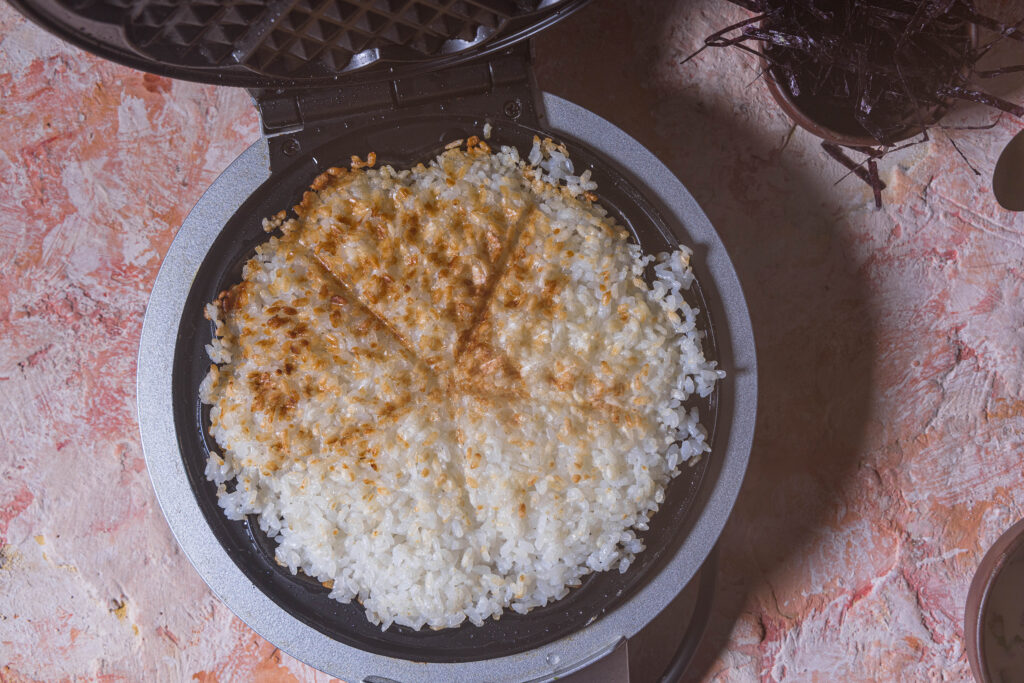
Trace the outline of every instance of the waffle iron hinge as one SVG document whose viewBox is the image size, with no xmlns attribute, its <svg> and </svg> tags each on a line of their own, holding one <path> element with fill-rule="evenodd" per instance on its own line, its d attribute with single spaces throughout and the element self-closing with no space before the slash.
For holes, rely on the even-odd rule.
<svg viewBox="0 0 1024 683">
<path fill-rule="evenodd" d="M 336 88 L 292 90 L 250 90 L 260 115 L 263 133 L 268 144 L 271 172 L 281 170 L 304 154 L 362 124 L 422 115 L 473 116 L 482 120 L 503 118 L 535 126 L 540 124 L 541 111 L 530 63 L 530 45 L 518 45 L 478 60 L 440 70 L 392 79 L 340 85 Z"/>
</svg>

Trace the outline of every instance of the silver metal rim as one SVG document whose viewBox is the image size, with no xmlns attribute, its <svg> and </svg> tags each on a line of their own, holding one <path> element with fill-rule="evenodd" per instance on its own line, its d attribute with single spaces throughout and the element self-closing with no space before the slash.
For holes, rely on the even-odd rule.
<svg viewBox="0 0 1024 683">
<path fill-rule="evenodd" d="M 138 409 L 143 449 L 157 498 L 174 536 L 193 565 L 215 594 L 253 630 L 294 657 L 343 680 L 360 681 L 373 676 L 409 683 L 416 681 L 547 681 L 580 669 L 610 652 L 621 639 L 633 636 L 662 611 L 697 572 L 720 535 L 737 496 L 747 465 L 753 436 L 756 407 L 757 377 L 753 333 L 741 286 L 721 240 L 694 199 L 668 168 L 635 140 L 604 119 L 559 97 L 543 94 L 547 129 L 583 140 L 631 174 L 658 202 L 682 242 L 698 249 L 703 277 L 710 279 L 717 291 L 716 309 L 725 328 L 715 328 L 729 350 L 731 371 L 722 390 L 730 392 L 733 409 L 720 424 L 714 457 L 722 462 L 709 492 L 689 535 L 663 569 L 627 602 L 581 630 L 548 645 L 516 655 L 464 663 L 422 663 L 368 653 L 339 643 L 291 616 L 247 580 L 216 539 L 201 512 L 188 481 L 179 450 L 173 417 L 171 382 L 174 345 L 184 304 L 194 277 L 215 238 L 241 204 L 270 176 L 266 141 L 255 142 L 214 182 L 185 220 L 167 253 L 154 285 L 143 325 L 137 376 Z"/>
</svg>

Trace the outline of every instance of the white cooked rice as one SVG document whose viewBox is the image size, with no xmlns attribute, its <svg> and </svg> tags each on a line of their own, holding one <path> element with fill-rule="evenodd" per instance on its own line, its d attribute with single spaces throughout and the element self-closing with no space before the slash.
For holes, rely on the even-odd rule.
<svg viewBox="0 0 1024 683">
<path fill-rule="evenodd" d="M 325 271 L 302 243 L 314 230 L 343 229 L 336 208 L 304 220 L 283 221 L 284 237 L 272 238 L 245 267 L 242 286 L 206 309 L 218 330 L 208 352 L 215 363 L 201 390 L 201 399 L 212 406 L 210 432 L 223 450 L 211 455 L 206 472 L 229 519 L 256 514 L 261 528 L 277 542 L 277 562 L 322 581 L 338 601 L 360 600 L 373 624 L 441 628 L 498 617 L 506 607 L 521 613 L 563 597 L 591 571 L 626 570 L 643 545 L 637 536 L 663 501 L 666 486 L 680 466 L 710 450 L 691 396 L 708 396 L 723 373 L 703 357 L 697 315 L 681 295 L 692 283 L 689 248 L 651 258 L 643 253 L 588 195 L 596 188 L 587 171 L 577 177 L 565 148 L 538 139 L 525 162 L 513 147 L 493 153 L 473 139 L 468 149 L 450 148 L 429 165 L 410 170 L 362 169 L 343 175 L 346 185 L 324 187 L 308 199 L 325 206 L 350 193 L 382 207 L 397 196 L 415 202 L 488 201 L 487 188 L 517 193 L 536 208 L 502 256 L 508 260 L 452 368 L 423 362 L 388 319 L 388 306 L 362 300 L 347 283 Z M 643 273 L 652 262 L 654 278 L 648 286 Z"/>
</svg>

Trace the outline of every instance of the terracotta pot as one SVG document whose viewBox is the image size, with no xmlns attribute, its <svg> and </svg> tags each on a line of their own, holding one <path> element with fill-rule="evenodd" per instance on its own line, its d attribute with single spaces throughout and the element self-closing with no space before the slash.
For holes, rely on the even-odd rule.
<svg viewBox="0 0 1024 683">
<path fill-rule="evenodd" d="M 988 670 L 985 648 L 984 629 L 987 616 L 988 598 L 996 581 L 1009 558 L 1024 545 L 1024 520 L 1021 520 L 1004 532 L 985 554 L 976 572 L 969 589 L 966 602 L 964 631 L 968 658 L 975 679 L 980 683 L 993 683 L 994 681 Z M 1024 583 L 1024 575 L 1019 578 Z"/>
<path fill-rule="evenodd" d="M 837 131 L 813 119 L 797 106 L 787 89 L 779 85 L 773 76 L 768 62 L 762 57 L 762 65 L 765 76 L 764 80 L 771 94 L 780 108 L 797 124 L 809 132 L 829 142 L 850 147 L 870 147 L 877 146 L 878 142 L 871 136 L 866 133 L 861 136 L 851 135 Z M 909 129 L 902 131 L 896 136 L 897 140 L 903 140 L 919 133 L 921 128 L 913 130 Z"/>
<path fill-rule="evenodd" d="M 852 134 L 836 130 L 813 118 L 798 106 L 786 88 L 779 84 L 772 75 L 771 64 L 764 58 L 764 43 L 759 48 L 761 67 L 765 76 L 764 80 L 771 94 L 781 109 L 799 126 L 828 142 L 850 147 L 875 147 L 879 145 L 877 140 L 865 132 L 861 134 Z M 908 122 L 905 128 L 894 134 L 892 142 L 896 143 L 918 135 L 924 130 L 917 122 Z M 952 100 L 947 100 L 944 104 L 934 107 L 925 117 L 926 125 L 937 123 L 945 114 L 952 104 Z M 976 47 L 978 42 L 978 31 L 975 25 L 971 24 L 967 26 L 968 37 L 972 48 Z M 765 28 L 771 27 L 763 21 L 760 27 Z"/>
</svg>

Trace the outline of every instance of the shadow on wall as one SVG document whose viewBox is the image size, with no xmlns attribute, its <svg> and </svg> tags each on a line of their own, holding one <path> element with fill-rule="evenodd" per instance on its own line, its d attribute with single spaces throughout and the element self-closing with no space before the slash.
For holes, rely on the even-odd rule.
<svg viewBox="0 0 1024 683">
<path fill-rule="evenodd" d="M 704 8 L 714 18 L 712 1 L 644 3 L 641 9 L 625 9 L 618 0 L 595 0 L 578 14 L 536 38 L 536 68 L 540 87 L 588 108 L 626 130 L 670 166 L 702 206 L 725 243 L 744 286 L 757 340 L 760 396 L 757 431 L 749 469 L 735 509 L 720 542 L 719 575 L 713 617 L 691 673 L 695 678 L 715 673 L 708 669 L 726 646 L 735 621 L 744 610 L 754 612 L 764 636 L 788 611 L 773 601 L 772 578 L 800 556 L 822 530 L 834 524 L 840 513 L 837 501 L 855 471 L 869 413 L 873 327 L 865 283 L 844 258 L 843 240 L 824 196 L 817 195 L 821 183 L 780 153 L 781 137 L 737 127 L 735 114 L 650 84 L 653 60 L 669 47 L 669 22 L 675 12 L 699 19 Z M 651 681 L 660 673 L 671 647 L 633 664 L 636 681 Z M 693 79 L 732 79 L 732 89 L 748 83 L 751 74 L 712 74 L 695 66 L 681 72 L 680 87 Z M 748 103 L 761 96 L 761 83 L 750 83 Z M 747 604 L 755 591 L 762 603 Z M 701 90 L 714 90 L 706 81 Z"/>
</svg>

